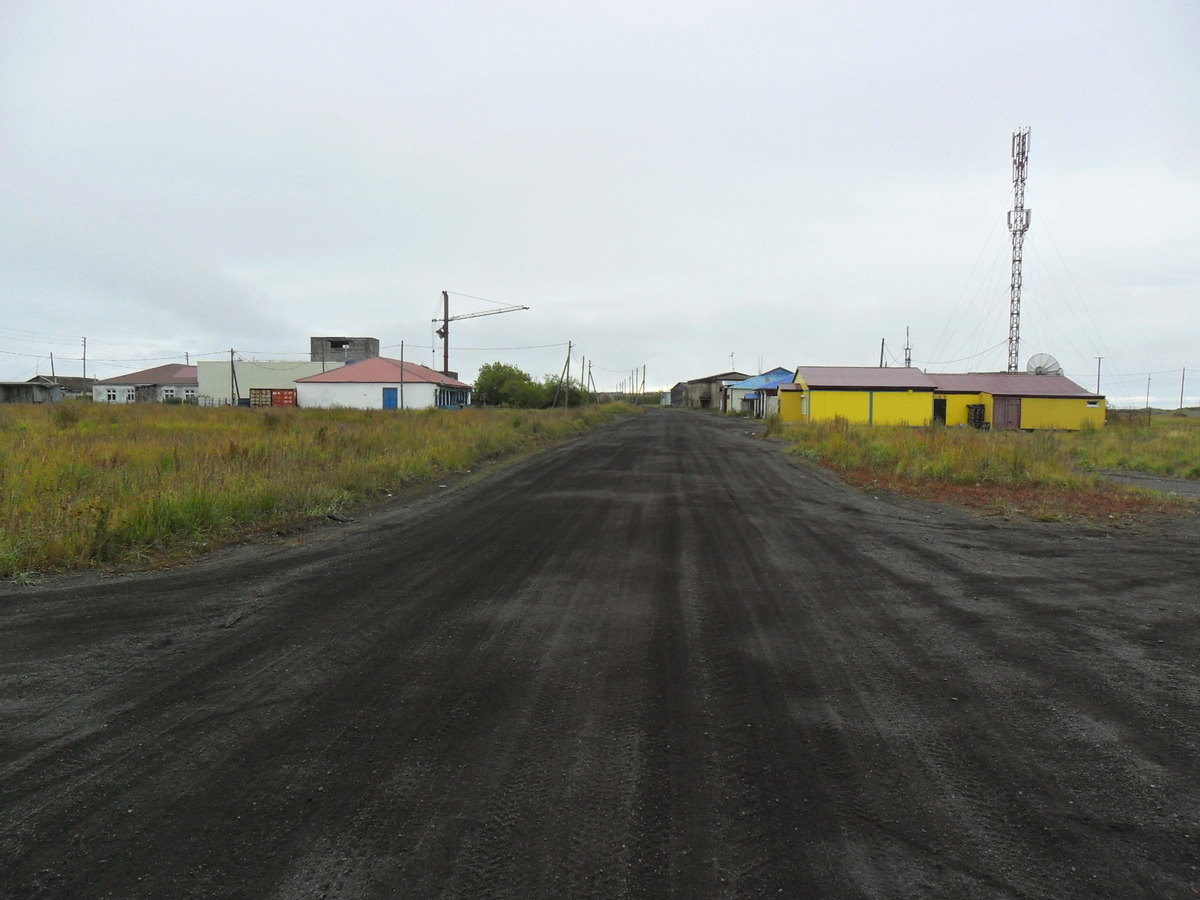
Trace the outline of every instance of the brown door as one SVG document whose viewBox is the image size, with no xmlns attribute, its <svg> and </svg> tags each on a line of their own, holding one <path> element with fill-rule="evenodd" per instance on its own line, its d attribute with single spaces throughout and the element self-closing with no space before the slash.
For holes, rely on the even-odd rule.
<svg viewBox="0 0 1200 900">
<path fill-rule="evenodd" d="M 1012 430 L 1019 429 L 1021 424 L 1021 397 L 995 397 L 993 407 L 993 428 L 1004 430 Z"/>
</svg>

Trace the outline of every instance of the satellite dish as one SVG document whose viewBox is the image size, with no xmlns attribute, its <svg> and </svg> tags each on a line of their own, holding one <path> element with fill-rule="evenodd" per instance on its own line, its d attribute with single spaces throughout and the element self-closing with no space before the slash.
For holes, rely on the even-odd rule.
<svg viewBox="0 0 1200 900">
<path fill-rule="evenodd" d="M 1027 372 L 1031 374 L 1042 375 L 1062 375 L 1063 371 L 1062 367 L 1054 357 L 1049 354 L 1043 353 L 1037 353 L 1030 357 L 1027 364 Z"/>
</svg>

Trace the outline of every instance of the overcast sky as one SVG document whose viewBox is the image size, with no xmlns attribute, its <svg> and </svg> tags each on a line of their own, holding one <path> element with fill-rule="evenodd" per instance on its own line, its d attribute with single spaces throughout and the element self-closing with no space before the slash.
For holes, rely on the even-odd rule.
<svg viewBox="0 0 1200 900">
<path fill-rule="evenodd" d="M 907 330 L 914 364 L 933 371 L 1002 371 L 1007 363 L 1013 129 L 1031 126 L 1020 365 L 1036 352 L 1051 353 L 1080 384 L 1100 387 L 1115 402 L 1144 403 L 1148 374 L 1155 405 L 1178 405 L 1183 368 L 1187 406 L 1200 404 L 1200 12 L 1196 0 L 1039 2 L 617 2 L 300 2 L 0 0 L 0 381 L 42 373 L 81 374 L 82 338 L 87 337 L 88 374 L 102 377 L 228 351 L 262 359 L 304 356 L 310 335 L 378 336 L 388 355 L 434 362 L 431 321 L 449 289 L 452 316 L 521 303 L 531 309 L 453 323 L 450 365 L 469 381 L 483 362 L 505 360 L 539 376 L 561 370 L 570 340 L 604 389 L 644 364 L 651 388 L 734 368 L 751 374 L 780 365 L 878 365 L 883 339 L 889 364 L 902 364 Z"/>
</svg>

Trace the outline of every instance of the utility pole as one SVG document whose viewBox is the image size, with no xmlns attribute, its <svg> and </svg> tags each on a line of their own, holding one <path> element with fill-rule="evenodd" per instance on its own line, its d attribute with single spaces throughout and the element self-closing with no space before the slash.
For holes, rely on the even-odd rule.
<svg viewBox="0 0 1200 900">
<path fill-rule="evenodd" d="M 1186 367 L 1184 367 L 1181 372 L 1181 378 L 1180 401 L 1179 409 L 1182 410 L 1184 407 L 1184 390 L 1186 374 Z"/>
<path fill-rule="evenodd" d="M 86 358 L 87 341 L 86 337 L 82 337 L 82 343 L 83 351 L 82 358 L 83 376 L 84 382 L 86 385 L 86 364 L 87 356 Z"/>
<path fill-rule="evenodd" d="M 399 388 L 399 409 L 404 410 L 404 385 L 405 365 L 404 361 L 405 345 L 402 339 L 400 347 L 400 358 L 401 368 Z"/>
<path fill-rule="evenodd" d="M 50 358 L 52 381 L 56 381 L 55 367 L 54 358 L 53 352 L 50 352 Z"/>
<path fill-rule="evenodd" d="M 1027 173 L 1030 127 L 1022 126 L 1012 136 L 1013 179 L 1014 189 L 1014 206 L 1008 215 L 1008 224 L 1012 237 L 1012 271 L 1010 285 L 1010 307 L 1007 372 L 1016 373 L 1019 367 L 1019 341 L 1022 276 L 1023 242 L 1030 223 L 1031 211 L 1024 207 L 1024 195 Z"/>
<path fill-rule="evenodd" d="M 558 393 L 564 389 L 564 382 L 567 389 L 564 407 L 569 409 L 569 386 L 570 368 L 573 342 L 569 341 L 567 355 L 564 365 L 552 404 L 552 408 L 557 408 Z"/>
<path fill-rule="evenodd" d="M 886 338 L 881 339 L 880 358 L 879 366 L 880 368 L 884 367 L 884 358 Z"/>
<path fill-rule="evenodd" d="M 911 343 L 909 335 L 909 327 L 906 326 L 906 338 L 904 362 L 905 368 L 911 368 Z"/>
<path fill-rule="evenodd" d="M 1099 395 L 1100 393 L 1100 382 L 1101 360 L 1105 357 L 1100 357 L 1096 357 L 1097 361 L 1097 371 L 1096 390 L 1096 394 Z"/>
<path fill-rule="evenodd" d="M 448 375 L 449 371 L 449 306 L 448 291 L 443 291 L 443 324 L 440 335 L 443 339 L 443 374 Z"/>
</svg>

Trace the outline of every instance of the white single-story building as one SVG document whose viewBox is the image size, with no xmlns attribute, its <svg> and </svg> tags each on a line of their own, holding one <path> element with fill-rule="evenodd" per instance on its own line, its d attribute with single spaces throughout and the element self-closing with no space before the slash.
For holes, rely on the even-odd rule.
<svg viewBox="0 0 1200 900">
<path fill-rule="evenodd" d="M 168 364 L 128 374 L 101 380 L 94 384 L 92 390 L 94 403 L 164 402 L 170 401 L 195 402 L 198 390 L 197 367 L 192 365 Z"/>
<path fill-rule="evenodd" d="M 376 357 L 346 364 L 334 370 L 296 380 L 297 405 L 303 408 L 415 409 L 433 408 L 459 408 L 470 404 L 471 386 L 422 365 L 383 357 Z"/>
<path fill-rule="evenodd" d="M 756 402 L 760 398 L 757 392 L 766 387 L 772 387 L 792 380 L 793 370 L 781 367 L 777 367 L 768 371 L 742 381 L 727 385 L 723 393 L 722 409 L 726 412 L 748 413 L 757 417 L 764 417 Z"/>
</svg>

